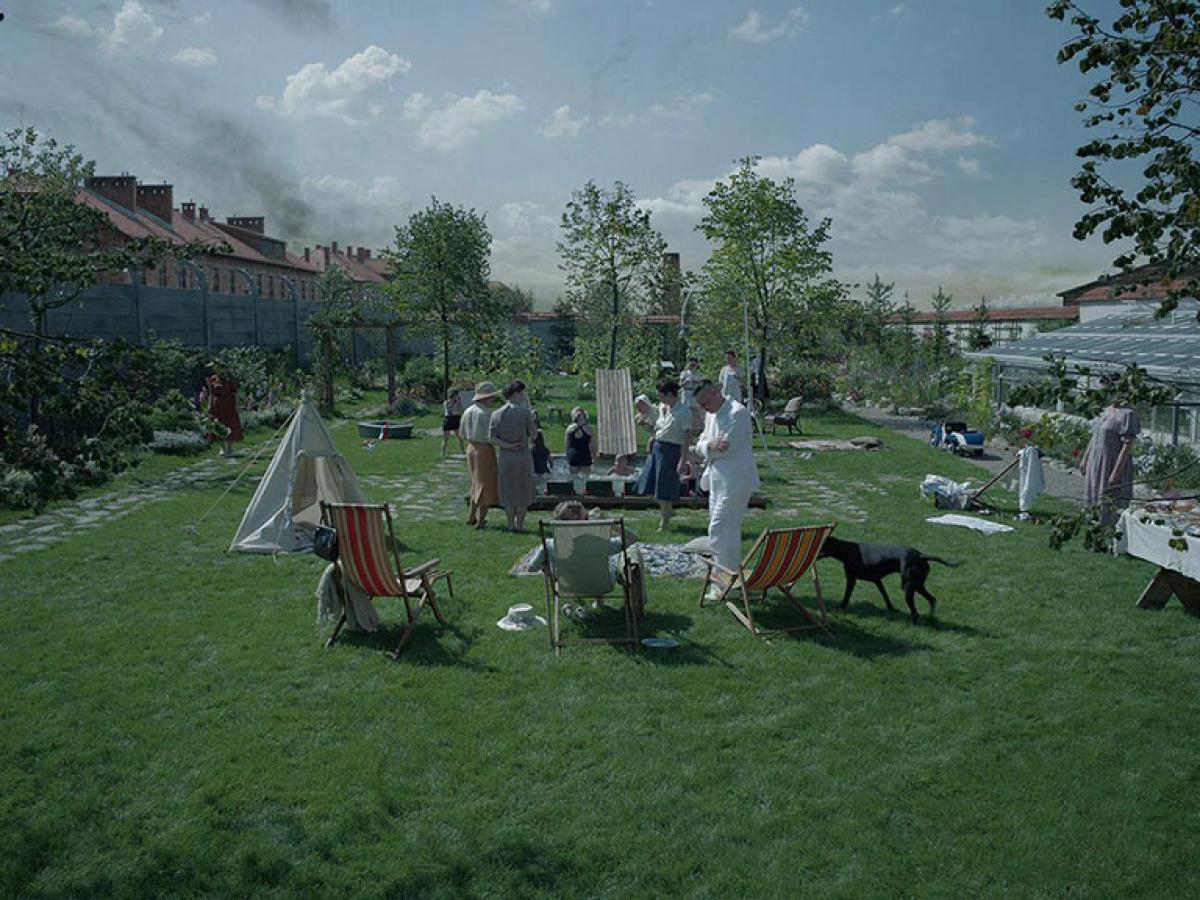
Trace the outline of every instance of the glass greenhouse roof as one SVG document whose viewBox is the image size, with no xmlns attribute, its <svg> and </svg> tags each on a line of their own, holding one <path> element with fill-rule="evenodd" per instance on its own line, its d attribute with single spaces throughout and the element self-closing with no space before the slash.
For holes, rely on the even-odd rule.
<svg viewBox="0 0 1200 900">
<path fill-rule="evenodd" d="M 1200 384 L 1200 323 L 1196 318 L 1200 302 L 1185 299 L 1173 313 L 1161 319 L 1154 319 L 1154 307 L 1140 306 L 1111 316 L 1049 332 L 1032 335 L 1019 341 L 1003 344 L 985 351 L 970 352 L 968 356 L 975 359 L 991 357 L 1005 367 L 1043 369 L 1048 365 L 1043 358 L 1048 355 L 1064 358 L 1069 366 L 1084 365 L 1096 372 L 1119 370 L 1135 363 L 1156 379 L 1181 386 Z"/>
</svg>

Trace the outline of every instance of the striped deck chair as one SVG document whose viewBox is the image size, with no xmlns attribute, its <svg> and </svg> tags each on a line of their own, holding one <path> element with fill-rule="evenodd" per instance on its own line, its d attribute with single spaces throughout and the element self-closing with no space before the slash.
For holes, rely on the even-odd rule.
<svg viewBox="0 0 1200 900">
<path fill-rule="evenodd" d="M 433 559 L 411 569 L 402 568 L 388 505 L 328 503 L 321 501 L 322 523 L 337 531 L 337 581 L 343 609 L 334 631 L 325 644 L 332 647 L 346 621 L 346 599 L 343 579 L 360 588 L 371 597 L 401 597 L 405 603 L 406 622 L 399 641 L 392 655 L 398 658 L 407 645 L 422 609 L 428 604 L 439 624 L 446 623 L 437 601 L 433 583 L 443 578 L 453 599 L 452 572 L 438 569 L 439 559 Z"/>
<path fill-rule="evenodd" d="M 724 602 L 737 619 L 757 637 L 766 638 L 772 634 L 794 631 L 819 630 L 829 634 L 826 611 L 815 563 L 825 541 L 837 523 L 829 525 L 765 530 L 745 557 L 736 572 L 724 568 L 710 558 L 705 561 L 708 567 L 700 602 L 701 606 Z M 778 588 L 800 611 L 807 621 L 805 625 L 787 628 L 763 629 L 756 625 L 751 607 L 751 596 L 757 594 L 761 600 L 771 588 Z M 811 571 L 820 612 L 819 620 L 793 595 L 791 589 L 800 578 Z M 741 608 L 728 596 L 735 591 L 741 592 Z M 716 598 L 708 599 L 709 584 L 717 586 Z"/>
</svg>

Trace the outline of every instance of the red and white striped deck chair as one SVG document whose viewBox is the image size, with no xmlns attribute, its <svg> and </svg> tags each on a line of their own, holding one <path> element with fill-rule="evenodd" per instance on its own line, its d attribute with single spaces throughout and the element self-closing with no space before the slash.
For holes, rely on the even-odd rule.
<svg viewBox="0 0 1200 900">
<path fill-rule="evenodd" d="M 401 597 L 405 604 L 406 624 L 392 656 L 399 657 L 409 640 L 422 608 L 428 605 L 439 623 L 446 624 L 433 587 L 435 581 L 443 578 L 453 599 L 452 572 L 438 569 L 439 559 L 433 559 L 411 569 L 402 568 L 388 505 L 326 503 L 321 501 L 322 523 L 337 531 L 337 570 L 343 610 L 333 633 L 326 643 L 326 647 L 332 646 L 346 621 L 346 598 L 343 579 L 361 589 L 371 597 Z"/>
<path fill-rule="evenodd" d="M 825 541 L 837 523 L 829 525 L 765 530 L 745 557 L 736 572 L 726 569 L 711 559 L 706 560 L 708 569 L 701 595 L 700 606 L 723 601 L 730 610 L 756 637 L 764 638 L 776 633 L 811 630 L 820 630 L 829 635 L 826 612 L 815 563 Z M 807 621 L 806 625 L 787 628 L 762 629 L 756 625 L 751 607 L 751 596 L 756 595 L 762 600 L 770 588 L 778 588 L 801 612 Z M 811 571 L 820 615 L 819 621 L 793 594 L 791 589 L 799 579 Z M 742 603 L 741 608 L 728 596 L 735 591 L 740 592 Z M 710 600 L 707 595 L 710 584 L 718 586 L 717 596 Z"/>
</svg>

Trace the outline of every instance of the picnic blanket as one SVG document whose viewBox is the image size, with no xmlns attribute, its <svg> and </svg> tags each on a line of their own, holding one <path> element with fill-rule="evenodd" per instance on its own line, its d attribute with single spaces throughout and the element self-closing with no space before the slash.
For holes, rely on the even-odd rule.
<svg viewBox="0 0 1200 900">
<path fill-rule="evenodd" d="M 670 576 L 703 578 L 705 570 L 704 563 L 692 553 L 687 552 L 682 544 L 647 544 L 638 542 L 629 549 L 636 548 L 641 558 L 643 576 Z M 533 548 L 522 556 L 511 569 L 509 574 L 517 576 L 538 575 L 541 571 L 537 564 L 541 550 L 540 545 Z"/>
<path fill-rule="evenodd" d="M 857 450 L 871 450 L 883 448 L 883 442 L 878 438 L 866 436 L 846 440 L 826 439 L 813 439 L 787 442 L 791 448 L 802 451 Z"/>
</svg>

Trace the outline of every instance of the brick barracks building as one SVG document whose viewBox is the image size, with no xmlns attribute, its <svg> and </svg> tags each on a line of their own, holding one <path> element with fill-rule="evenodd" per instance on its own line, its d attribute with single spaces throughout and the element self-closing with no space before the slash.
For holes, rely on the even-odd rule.
<svg viewBox="0 0 1200 900">
<path fill-rule="evenodd" d="M 264 216 L 231 216 L 220 222 L 206 208 L 188 200 L 175 207 L 172 184 L 141 184 L 133 174 L 90 177 L 78 194 L 78 201 L 104 212 L 114 230 L 113 240 L 159 237 L 175 244 L 198 243 L 214 248 L 185 263 L 167 260 L 152 270 L 134 273 L 110 273 L 105 281 L 128 284 L 135 276 L 146 286 L 197 288 L 202 277 L 209 292 L 236 295 L 254 294 L 265 299 L 316 300 L 316 281 L 331 264 L 341 267 L 353 281 L 366 284 L 384 283 L 387 263 L 365 248 L 339 247 L 338 242 L 304 249 L 302 257 L 289 252 L 284 241 L 267 234 Z"/>
</svg>

